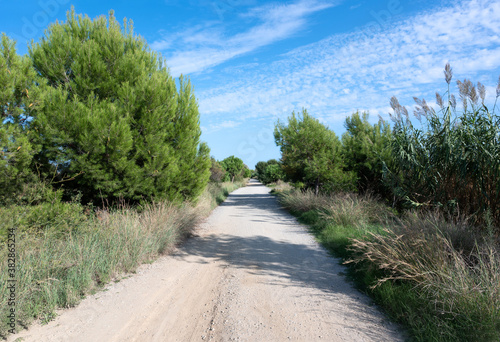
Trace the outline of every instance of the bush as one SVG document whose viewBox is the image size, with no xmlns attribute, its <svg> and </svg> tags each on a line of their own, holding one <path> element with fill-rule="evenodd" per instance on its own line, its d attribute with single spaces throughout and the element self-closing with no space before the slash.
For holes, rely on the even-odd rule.
<svg viewBox="0 0 500 342">
<path fill-rule="evenodd" d="M 373 125 L 368 123 L 369 114 L 365 112 L 361 114 L 356 112 L 346 119 L 345 124 L 346 131 L 342 136 L 342 152 L 345 162 L 345 170 L 350 171 L 355 173 L 357 178 L 357 191 L 361 193 L 369 192 L 373 192 L 384 197 L 389 197 L 390 192 L 383 182 L 383 165 L 392 166 L 393 160 L 390 148 L 390 144 L 392 133 L 389 124 L 381 120 L 377 123 Z"/>
<path fill-rule="evenodd" d="M 282 169 L 280 165 L 278 164 L 268 164 L 265 170 L 263 175 L 260 180 L 265 184 L 267 184 L 279 181 L 284 179 L 284 174 Z"/>
<path fill-rule="evenodd" d="M 211 164 L 210 173 L 211 171 L 210 181 L 218 183 L 223 181 L 226 175 L 226 172 L 223 166 L 217 161 L 212 157 L 211 160 Z"/>
</svg>

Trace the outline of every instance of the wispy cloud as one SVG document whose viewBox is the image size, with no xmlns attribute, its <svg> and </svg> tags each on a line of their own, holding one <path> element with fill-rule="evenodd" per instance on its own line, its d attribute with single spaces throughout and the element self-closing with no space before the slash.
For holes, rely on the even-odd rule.
<svg viewBox="0 0 500 342">
<path fill-rule="evenodd" d="M 266 67 L 261 66 L 257 75 L 254 71 L 238 76 L 239 81 L 200 94 L 200 110 L 203 115 L 240 113 L 240 120 L 261 116 L 287 116 L 291 111 L 306 107 L 314 114 L 335 123 L 341 122 L 356 109 L 371 110 L 372 114 L 387 114 L 389 98 L 395 94 L 404 102 L 410 102 L 412 96 L 429 95 L 444 89 L 443 68 L 446 62 L 450 61 L 457 77 L 474 79 L 481 76 L 481 81 L 495 83 L 498 76 L 490 71 L 500 72 L 500 5 L 499 1 L 472 0 L 461 2 L 451 7 L 438 8 L 428 13 L 422 13 L 402 21 L 396 21 L 374 33 L 371 29 L 363 28 L 355 32 L 332 36 L 313 44 L 299 48 L 285 55 L 279 60 Z"/>
<path fill-rule="evenodd" d="M 247 12 L 240 15 L 239 20 L 245 20 L 254 25 L 242 32 L 231 34 L 224 29 L 223 23 L 212 22 L 189 29 L 180 34 L 169 35 L 165 34 L 164 38 L 151 43 L 152 48 L 163 52 L 173 75 L 188 74 L 202 71 L 236 57 L 250 52 L 262 47 L 290 37 L 298 32 L 307 25 L 307 15 L 334 6 L 334 2 L 330 1 L 308 0 L 301 0 L 290 4 L 273 4 L 252 8 Z M 176 49 L 173 53 L 169 54 L 170 49 Z"/>
</svg>

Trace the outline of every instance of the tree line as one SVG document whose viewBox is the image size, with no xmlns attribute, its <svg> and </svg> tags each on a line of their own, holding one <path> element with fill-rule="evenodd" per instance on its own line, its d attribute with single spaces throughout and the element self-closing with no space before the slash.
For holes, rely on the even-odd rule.
<svg viewBox="0 0 500 342">
<path fill-rule="evenodd" d="M 424 99 L 414 98 L 416 103 L 414 115 L 422 128 L 418 128 L 412 121 L 407 108 L 401 105 L 394 96 L 391 100 L 393 127 L 381 118 L 376 124 L 370 124 L 368 113 L 355 112 L 346 119 L 344 125 L 346 131 L 339 140 L 336 134 L 303 109 L 301 113 L 293 112 L 286 122 L 278 121 L 275 126 L 275 142 L 282 152 L 280 161 L 259 162 L 256 166 L 256 176 L 266 184 L 280 179 L 289 181 L 297 188 L 305 190 L 310 189 L 316 194 L 342 191 L 369 192 L 377 195 L 395 208 L 437 208 L 449 214 L 461 214 L 473 218 L 474 222 L 500 225 L 500 117 L 495 113 L 496 101 L 500 95 L 500 78 L 496 93 L 495 104 L 489 109 L 485 102 L 486 94 L 485 86 L 478 81 L 476 85 L 469 80 L 457 81 L 461 106 L 457 104 L 457 98 L 449 91 L 453 73 L 448 63 L 444 71 L 447 90 L 444 94 L 436 93 L 437 109 L 432 108 Z"/>
<path fill-rule="evenodd" d="M 214 157 L 211 158 L 210 181 L 217 183 L 224 182 L 237 182 L 241 181 L 245 178 L 251 178 L 252 172 L 244 162 L 239 158 L 233 155 L 226 158 L 221 161 L 217 161 Z"/>
</svg>

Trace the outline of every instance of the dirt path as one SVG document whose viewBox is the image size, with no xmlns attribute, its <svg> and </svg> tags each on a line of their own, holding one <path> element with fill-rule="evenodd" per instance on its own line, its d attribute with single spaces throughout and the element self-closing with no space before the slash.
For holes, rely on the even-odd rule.
<svg viewBox="0 0 500 342">
<path fill-rule="evenodd" d="M 78 307 L 61 311 L 56 319 L 45 326 L 34 325 L 29 330 L 9 337 L 10 342 L 22 337 L 22 341 L 56 341 L 86 342 L 131 341 L 320 341 L 399 341 L 403 339 L 395 326 L 388 322 L 367 297 L 354 290 L 342 275 L 343 268 L 321 248 L 296 220 L 279 207 L 274 197 L 268 194 L 269 189 L 254 181 L 248 186 L 233 192 L 196 232 L 197 236 L 186 242 L 174 255 L 163 257 L 153 264 L 141 266 L 136 274 L 108 286 L 106 291 L 86 298 Z"/>
</svg>

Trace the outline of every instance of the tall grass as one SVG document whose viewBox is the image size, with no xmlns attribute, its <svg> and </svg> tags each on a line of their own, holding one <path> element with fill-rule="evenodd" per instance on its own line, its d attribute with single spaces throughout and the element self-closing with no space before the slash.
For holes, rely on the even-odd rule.
<svg viewBox="0 0 500 342">
<path fill-rule="evenodd" d="M 353 194 L 335 194 L 314 199 L 310 194 L 298 191 L 280 193 L 280 202 L 298 216 L 301 221 L 311 225 L 311 230 L 322 244 L 335 254 L 343 258 L 351 267 L 351 275 L 359 286 L 376 300 L 392 318 L 406 326 L 413 340 L 422 341 L 497 341 L 500 337 L 500 257 L 494 241 L 477 230 L 464 217 L 449 221 L 440 212 L 409 212 L 403 217 L 397 217 L 391 210 L 370 196 Z"/>
<path fill-rule="evenodd" d="M 16 262 L 16 316 L 18 329 L 39 318 L 45 321 L 52 319 L 56 308 L 75 306 L 85 295 L 95 291 L 124 272 L 132 272 L 141 264 L 153 260 L 160 255 L 166 253 L 187 236 L 200 220 L 204 217 L 233 190 L 243 184 L 228 184 L 210 185 L 195 206 L 190 204 L 176 205 L 163 202 L 147 204 L 137 210 L 133 208 L 123 208 L 112 211 L 97 211 L 95 215 L 88 216 L 84 224 L 63 234 L 47 222 L 47 227 L 36 234 L 26 229 L 17 231 L 16 238 L 17 257 Z M 0 248 L 0 335 L 5 337 L 8 329 L 6 323 L 8 308 L 7 303 L 8 285 L 7 261 L 5 243 Z M 9 214 L 4 210 L 1 220 L 13 227 L 26 221 L 23 216 Z M 58 219 L 52 223 L 57 225 Z"/>
<path fill-rule="evenodd" d="M 449 88 L 443 96 L 436 92 L 436 101 L 440 109 L 435 110 L 422 99 L 414 98 L 417 104 L 414 114 L 421 122 L 423 129 L 415 127 L 409 117 L 408 111 L 394 96 L 390 101 L 395 113 L 393 120 L 395 121 L 392 144 L 393 155 L 396 161 L 397 169 L 392 173 L 386 169 L 386 178 L 396 195 L 414 207 L 440 207 L 449 212 L 460 212 L 474 218 L 477 223 L 484 223 L 485 215 L 489 215 L 496 225 L 500 228 L 500 117 L 485 105 L 485 87 L 479 81 L 476 86 L 469 80 L 457 81 L 462 106 L 457 106 L 456 99 L 450 92 L 450 84 L 452 77 L 451 67 L 447 64 L 445 68 L 445 79 Z M 500 97 L 500 82 L 497 88 L 496 98 Z"/>
</svg>

